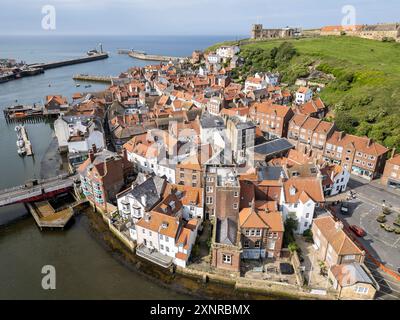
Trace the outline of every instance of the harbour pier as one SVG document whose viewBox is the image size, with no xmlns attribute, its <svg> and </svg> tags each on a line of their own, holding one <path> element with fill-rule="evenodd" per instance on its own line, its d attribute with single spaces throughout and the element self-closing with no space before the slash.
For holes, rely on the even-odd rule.
<svg viewBox="0 0 400 320">
<path fill-rule="evenodd" d="M 112 84 L 113 80 L 114 80 L 118 79 L 110 76 L 101 76 L 82 74 L 78 74 L 73 76 L 73 80 L 80 81 L 96 82 L 103 83 Z"/>
<path fill-rule="evenodd" d="M 85 63 L 99 60 L 106 59 L 109 57 L 108 53 L 95 53 L 97 54 L 92 54 L 87 56 L 78 58 L 59 61 L 55 62 L 45 63 L 39 63 L 27 65 L 31 68 L 41 68 L 44 70 L 56 68 L 66 66 L 77 64 Z"/>
<path fill-rule="evenodd" d="M 132 50 L 127 54 L 131 57 L 136 59 L 152 61 L 158 61 L 165 62 L 174 61 L 178 61 L 186 59 L 189 59 L 186 57 L 180 57 L 172 56 L 158 55 L 148 54 L 144 52 L 140 51 Z"/>
</svg>

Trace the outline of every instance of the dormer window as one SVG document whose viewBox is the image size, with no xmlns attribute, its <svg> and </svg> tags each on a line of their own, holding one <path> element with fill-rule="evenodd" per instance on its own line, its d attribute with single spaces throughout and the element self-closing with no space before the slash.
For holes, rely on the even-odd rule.
<svg viewBox="0 0 400 320">
<path fill-rule="evenodd" d="M 290 195 L 294 196 L 296 193 L 296 188 L 293 186 L 292 185 L 289 189 L 289 191 Z"/>
</svg>

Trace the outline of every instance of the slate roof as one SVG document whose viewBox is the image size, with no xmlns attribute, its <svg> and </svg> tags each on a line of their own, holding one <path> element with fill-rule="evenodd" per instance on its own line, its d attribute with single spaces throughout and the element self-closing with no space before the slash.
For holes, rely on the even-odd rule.
<svg viewBox="0 0 400 320">
<path fill-rule="evenodd" d="M 203 113 L 201 117 L 200 118 L 201 127 L 204 128 L 225 128 L 223 118 L 218 116 L 212 115 L 209 113 Z"/>
<path fill-rule="evenodd" d="M 286 179 L 286 176 L 281 166 L 269 166 L 267 167 L 260 167 L 258 170 L 258 179 L 259 181 L 268 180 L 279 180 L 281 176 L 282 172 L 283 174 Z"/>
<path fill-rule="evenodd" d="M 165 188 L 166 182 L 164 179 L 156 176 L 148 179 L 142 182 L 143 176 L 141 176 L 139 181 L 140 183 L 127 190 L 123 193 L 118 196 L 129 196 L 135 198 L 138 202 L 142 204 L 145 210 L 151 210 L 159 201 Z M 142 203 L 142 197 L 146 195 L 146 203 Z"/>
<path fill-rule="evenodd" d="M 236 245 L 237 241 L 237 230 L 238 232 L 237 222 L 235 221 L 231 218 L 226 218 L 224 219 L 217 219 L 216 230 L 216 242 L 221 244 L 232 245 Z"/>
<path fill-rule="evenodd" d="M 357 283 L 365 283 L 369 284 L 374 285 L 373 281 L 364 269 L 359 263 L 354 262 L 350 264 L 335 265 L 331 267 L 331 271 L 337 280 L 341 287 L 351 286 Z"/>
<path fill-rule="evenodd" d="M 285 138 L 281 138 L 275 140 L 269 141 L 265 143 L 258 145 L 250 149 L 253 149 L 255 153 L 262 154 L 267 156 L 268 155 L 278 154 L 278 153 L 292 149 L 294 146 Z"/>
</svg>

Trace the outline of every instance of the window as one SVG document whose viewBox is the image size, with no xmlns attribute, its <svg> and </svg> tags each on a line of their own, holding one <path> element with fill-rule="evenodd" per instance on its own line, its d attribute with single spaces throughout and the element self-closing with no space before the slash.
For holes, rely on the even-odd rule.
<svg viewBox="0 0 400 320">
<path fill-rule="evenodd" d="M 256 229 L 255 232 L 256 236 L 261 236 L 261 229 Z"/>
<path fill-rule="evenodd" d="M 145 234 L 145 229 L 142 229 L 142 233 Z"/>
<path fill-rule="evenodd" d="M 233 209 L 238 209 L 238 204 L 236 203 L 233 204 Z"/>
<path fill-rule="evenodd" d="M 369 290 L 369 288 L 358 286 L 357 285 L 354 289 L 355 292 L 361 294 L 367 294 Z"/>
<path fill-rule="evenodd" d="M 305 222 L 304 225 L 305 228 L 309 227 L 308 226 L 308 222 Z"/>
<path fill-rule="evenodd" d="M 355 255 L 346 255 L 345 257 L 344 255 L 344 260 L 354 260 L 355 259 Z"/>
<path fill-rule="evenodd" d="M 163 250 L 164 250 L 164 246 L 162 245 L 160 245 L 160 249 Z"/>
<path fill-rule="evenodd" d="M 165 237 L 165 242 L 169 242 L 169 238 L 167 237 Z"/>
<path fill-rule="evenodd" d="M 257 240 L 254 245 L 255 248 L 260 248 L 261 246 L 261 242 L 258 240 Z"/>
<path fill-rule="evenodd" d="M 183 179 L 184 179 L 184 173 L 180 173 L 180 178 Z"/>
<path fill-rule="evenodd" d="M 245 235 L 248 236 L 250 235 L 250 232 L 247 228 L 245 231 Z"/>
<path fill-rule="evenodd" d="M 149 241 L 151 248 L 153 245 L 152 241 L 151 240 L 150 243 Z"/>
<path fill-rule="evenodd" d="M 222 257 L 223 263 L 227 264 L 231 264 L 232 258 L 232 256 L 227 254 L 223 254 Z"/>
<path fill-rule="evenodd" d="M 244 245 L 243 243 L 244 248 L 249 248 L 249 241 L 248 240 L 244 241 Z"/>
<path fill-rule="evenodd" d="M 163 240 L 163 235 L 160 235 L 160 240 Z"/>
<path fill-rule="evenodd" d="M 213 204 L 213 197 L 206 197 L 206 203 L 209 204 Z"/>
<path fill-rule="evenodd" d="M 168 252 L 170 251 L 169 248 L 169 247 L 165 247 L 167 253 Z"/>
<path fill-rule="evenodd" d="M 234 197 L 238 197 L 239 195 L 239 194 L 236 190 L 234 193 Z"/>
<path fill-rule="evenodd" d="M 149 236 L 152 236 L 152 232 L 150 231 L 148 232 Z"/>
<path fill-rule="evenodd" d="M 307 213 L 306 215 L 306 219 L 308 219 L 310 215 L 310 213 Z"/>
<path fill-rule="evenodd" d="M 213 192 L 213 187 L 209 186 L 207 186 L 206 189 L 207 192 L 209 193 Z"/>
</svg>

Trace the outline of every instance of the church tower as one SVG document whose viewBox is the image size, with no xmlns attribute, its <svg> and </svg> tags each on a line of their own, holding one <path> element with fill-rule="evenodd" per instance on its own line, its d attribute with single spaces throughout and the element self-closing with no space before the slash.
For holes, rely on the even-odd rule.
<svg viewBox="0 0 400 320">
<path fill-rule="evenodd" d="M 254 24 L 252 27 L 251 38 L 254 39 L 258 39 L 262 38 L 262 33 L 263 25 L 261 24 Z"/>
</svg>

